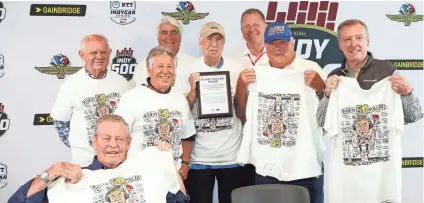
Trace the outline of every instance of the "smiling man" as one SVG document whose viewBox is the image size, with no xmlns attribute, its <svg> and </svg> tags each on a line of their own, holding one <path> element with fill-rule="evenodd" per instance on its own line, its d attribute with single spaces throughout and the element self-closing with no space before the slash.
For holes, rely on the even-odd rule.
<svg viewBox="0 0 424 203">
<path fill-rule="evenodd" d="M 97 119 L 105 115 L 113 113 L 119 103 L 120 96 L 132 86 L 123 77 L 112 71 L 107 71 L 111 50 L 105 36 L 95 34 L 85 36 L 82 40 L 79 54 L 81 58 L 85 63 L 85 67 L 72 75 L 61 84 L 60 90 L 50 115 L 54 119 L 53 123 L 57 130 L 60 138 L 64 144 L 71 148 L 72 156 L 72 162 L 84 166 L 89 165 L 96 154 L 92 146 L 92 137 L 94 133 L 95 123 Z"/>
<path fill-rule="evenodd" d="M 106 115 L 97 120 L 95 132 L 92 139 L 94 148 L 97 153 L 89 166 L 81 168 L 78 164 L 59 162 L 53 165 L 40 175 L 29 181 L 18 189 L 13 196 L 9 199 L 8 203 L 37 203 L 62 202 L 70 201 L 70 202 L 82 202 L 80 201 L 71 201 L 68 199 L 64 200 L 72 191 L 63 191 L 58 195 L 48 195 L 48 191 L 56 193 L 58 185 L 62 184 L 59 178 L 64 178 L 66 184 L 74 184 L 80 181 L 83 177 L 83 173 L 82 169 L 86 169 L 94 173 L 84 172 L 84 178 L 87 179 L 98 177 L 94 171 L 105 170 L 113 172 L 119 165 L 128 165 L 127 154 L 132 141 L 127 124 L 123 118 L 117 115 Z M 162 191 L 158 191 L 158 185 L 162 189 L 168 189 L 168 182 L 161 182 L 145 186 L 154 189 L 149 191 L 149 196 L 156 196 L 155 198 L 163 199 L 168 198 L 167 203 L 188 203 L 184 185 L 177 171 L 172 174 L 175 178 L 173 184 L 177 181 L 180 188 L 175 194 L 170 193 L 166 196 Z M 108 193 L 103 195 L 107 196 L 114 192 L 114 198 L 109 197 L 109 200 L 119 200 L 121 193 L 117 190 L 112 190 Z M 151 166 L 147 164 L 136 164 L 136 170 L 141 171 Z M 84 197 L 86 193 L 77 191 L 71 198 L 79 198 Z M 157 149 L 167 151 L 165 143 L 159 143 Z M 143 190 L 137 190 L 139 194 L 133 194 L 133 196 L 143 196 Z M 153 161 L 148 164 L 156 164 Z M 110 182 L 116 185 L 116 182 Z"/>
<path fill-rule="evenodd" d="M 194 126 L 194 121 L 192 120 L 188 103 L 185 98 L 181 93 L 171 91 L 171 86 L 174 80 L 176 59 L 172 51 L 163 47 L 159 46 L 152 49 L 149 53 L 146 60 L 149 76 L 144 84 L 136 87 L 124 94 L 121 99 L 120 105 L 115 113 L 123 117 L 130 126 L 130 130 L 133 140 L 129 152 L 129 156 L 137 155 L 141 151 L 152 145 L 159 140 L 169 142 L 172 146 L 174 158 L 178 163 L 177 167 L 183 179 L 186 179 L 189 169 L 190 158 L 192 141 L 196 132 Z"/>
<path fill-rule="evenodd" d="M 241 17 L 241 22 L 240 22 L 242 34 L 246 42 L 246 47 L 245 47 L 241 57 L 244 68 L 249 68 L 256 65 L 264 64 L 268 64 L 268 57 L 266 53 L 266 49 L 264 41 L 264 31 L 267 26 L 264 15 L 259 9 L 251 8 L 244 11 Z"/>
<path fill-rule="evenodd" d="M 176 68 L 175 81 L 182 76 L 186 75 L 186 70 L 191 63 L 195 60 L 195 58 L 183 53 L 180 49 L 181 42 L 182 38 L 182 26 L 180 22 L 174 18 L 168 16 L 164 16 L 159 22 L 157 28 L 157 37 L 158 45 L 169 49 L 177 58 L 175 68 Z M 134 83 L 138 86 L 145 83 L 148 76 L 148 68 L 146 62 L 146 60 L 142 60 L 138 65 L 133 76 L 132 83 Z M 173 90 L 180 91 L 179 84 L 180 84 L 178 81 L 172 89 Z"/>
</svg>

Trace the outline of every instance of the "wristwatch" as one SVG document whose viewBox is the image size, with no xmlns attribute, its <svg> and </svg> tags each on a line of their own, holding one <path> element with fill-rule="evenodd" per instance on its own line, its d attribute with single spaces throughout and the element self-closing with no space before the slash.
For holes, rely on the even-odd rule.
<svg viewBox="0 0 424 203">
<path fill-rule="evenodd" d="M 40 177 L 46 184 L 50 184 L 51 182 L 49 178 L 48 173 L 49 172 L 45 171 L 40 175 Z"/>
</svg>

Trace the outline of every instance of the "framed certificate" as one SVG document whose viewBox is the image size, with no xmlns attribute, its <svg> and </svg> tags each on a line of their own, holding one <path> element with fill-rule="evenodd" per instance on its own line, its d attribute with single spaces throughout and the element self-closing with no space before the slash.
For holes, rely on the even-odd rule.
<svg viewBox="0 0 424 203">
<path fill-rule="evenodd" d="M 196 92 L 198 99 L 198 118 L 230 117 L 233 117 L 232 106 L 231 88 L 230 79 L 230 75 L 229 71 L 219 71 L 217 72 L 200 72 L 200 79 L 197 83 L 196 88 Z"/>
</svg>

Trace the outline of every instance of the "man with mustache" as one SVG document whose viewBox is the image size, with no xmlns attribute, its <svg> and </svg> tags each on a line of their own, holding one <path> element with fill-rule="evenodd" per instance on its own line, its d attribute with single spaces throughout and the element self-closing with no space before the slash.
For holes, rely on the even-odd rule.
<svg viewBox="0 0 424 203">
<path fill-rule="evenodd" d="M 96 122 L 95 134 L 93 136 L 93 147 L 97 153 L 89 166 L 81 168 L 79 164 L 75 164 L 63 162 L 59 162 L 53 165 L 40 175 L 29 181 L 18 189 L 15 193 L 9 200 L 8 203 L 49 203 L 48 190 L 54 189 L 55 185 L 53 183 L 60 178 L 65 178 L 65 182 L 68 184 L 73 184 L 81 180 L 83 176 L 82 169 L 87 169 L 92 171 L 114 169 L 116 168 L 127 160 L 127 153 L 130 147 L 132 141 L 127 124 L 123 118 L 117 115 L 105 115 Z M 176 194 L 168 193 L 167 198 L 167 203 L 188 203 L 188 197 L 186 193 L 184 185 L 177 171 L 175 171 L 178 178 L 180 189 Z M 157 148 L 161 151 L 165 151 L 169 150 L 169 144 L 162 142 L 157 143 Z M 154 163 L 140 163 L 140 168 L 145 167 L 151 167 L 147 164 L 156 164 Z M 53 185 L 53 189 L 48 187 Z M 162 198 L 166 197 L 158 197 Z"/>
<path fill-rule="evenodd" d="M 164 47 L 159 46 L 152 49 L 147 56 L 146 63 L 149 76 L 145 84 L 135 87 L 123 95 L 119 105 L 115 113 L 123 117 L 129 125 L 133 141 L 129 151 L 129 156 L 136 155 L 140 151 L 152 145 L 159 140 L 165 141 L 171 144 L 173 149 L 174 158 L 178 163 L 178 168 L 183 179 L 185 180 L 188 174 L 192 141 L 196 132 L 188 104 L 184 96 L 178 92 L 171 91 L 175 73 L 176 58 L 172 51 Z"/>
<path fill-rule="evenodd" d="M 182 38 L 182 26 L 180 22 L 174 18 L 168 16 L 164 16 L 158 23 L 157 30 L 157 37 L 158 45 L 164 47 L 168 48 L 177 58 L 175 66 L 176 70 L 176 78 L 173 78 L 178 81 L 177 79 L 184 76 L 189 65 L 193 62 L 195 58 L 183 53 L 180 49 L 181 42 Z M 146 60 L 141 61 L 136 69 L 132 81 L 138 86 L 146 82 L 146 78 L 148 77 L 148 72 L 146 68 Z M 175 82 L 175 86 L 171 89 L 174 91 L 180 91 L 180 82 Z"/>
<path fill-rule="evenodd" d="M 53 123 L 57 130 L 60 138 L 65 145 L 71 148 L 72 156 L 72 163 L 80 164 L 85 167 L 90 164 L 95 153 L 93 148 L 91 139 L 94 133 L 95 123 L 97 119 L 106 114 L 111 114 L 115 109 L 121 95 L 130 88 L 130 84 L 123 77 L 116 73 L 107 69 L 111 52 L 108 41 L 104 36 L 96 34 L 84 36 L 81 42 L 81 48 L 78 53 L 85 63 L 84 68 L 67 78 L 61 85 L 59 93 L 50 115 L 54 119 Z"/>
</svg>

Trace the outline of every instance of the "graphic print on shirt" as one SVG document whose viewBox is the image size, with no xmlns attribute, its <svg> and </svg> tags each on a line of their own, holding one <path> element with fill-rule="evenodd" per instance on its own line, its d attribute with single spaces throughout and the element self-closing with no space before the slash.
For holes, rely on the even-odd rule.
<svg viewBox="0 0 424 203">
<path fill-rule="evenodd" d="M 299 94 L 265 94 L 259 91 L 258 98 L 258 117 L 257 142 L 261 145 L 268 145 L 273 148 L 288 147 L 292 147 L 296 145 L 296 139 L 298 132 L 299 112 L 301 99 Z"/>
<path fill-rule="evenodd" d="M 383 161 L 389 161 L 390 157 L 389 152 L 389 138 L 387 106 L 385 104 L 381 104 L 369 107 L 366 103 L 365 105 L 358 105 L 355 107 L 346 107 L 341 110 L 342 116 L 341 123 L 341 127 L 343 158 L 344 165 L 351 165 L 356 166 L 363 165 L 367 165 Z"/>
<path fill-rule="evenodd" d="M 181 135 L 183 128 L 183 126 L 181 122 L 182 118 L 182 114 L 180 111 L 174 110 L 171 111 L 167 109 L 160 109 L 157 111 L 146 112 L 143 116 L 144 121 L 149 124 L 143 125 L 143 131 L 144 141 L 142 145 L 142 149 L 148 147 L 153 146 L 154 141 L 160 139 L 168 141 L 173 147 L 174 160 L 179 160 L 179 154 L 181 142 Z"/>
<path fill-rule="evenodd" d="M 86 127 L 87 133 L 88 131 L 87 138 L 88 142 L 91 147 L 92 145 L 92 137 L 94 134 L 95 125 L 97 120 L 105 115 L 108 115 L 113 113 L 117 107 L 117 105 L 119 102 L 120 94 L 115 92 L 107 95 L 103 94 L 98 94 L 93 97 L 86 98 L 82 101 L 82 105 L 84 108 L 85 119 L 87 123 Z"/>
<path fill-rule="evenodd" d="M 143 180 L 140 175 L 136 175 L 127 178 L 119 177 L 111 179 L 108 182 L 96 185 L 92 185 L 91 188 L 95 194 L 93 198 L 93 203 L 107 202 L 114 203 L 145 203 L 144 196 L 144 189 Z"/>
<path fill-rule="evenodd" d="M 196 132 L 200 132 L 204 133 L 211 132 L 215 132 L 232 129 L 234 124 L 234 118 L 232 117 L 227 117 L 207 118 L 199 119 L 198 116 L 198 105 L 199 101 L 197 98 L 193 105 L 192 112 L 191 110 L 194 120 L 194 121 Z M 234 102 L 234 98 L 233 95 L 231 101 Z"/>
</svg>

